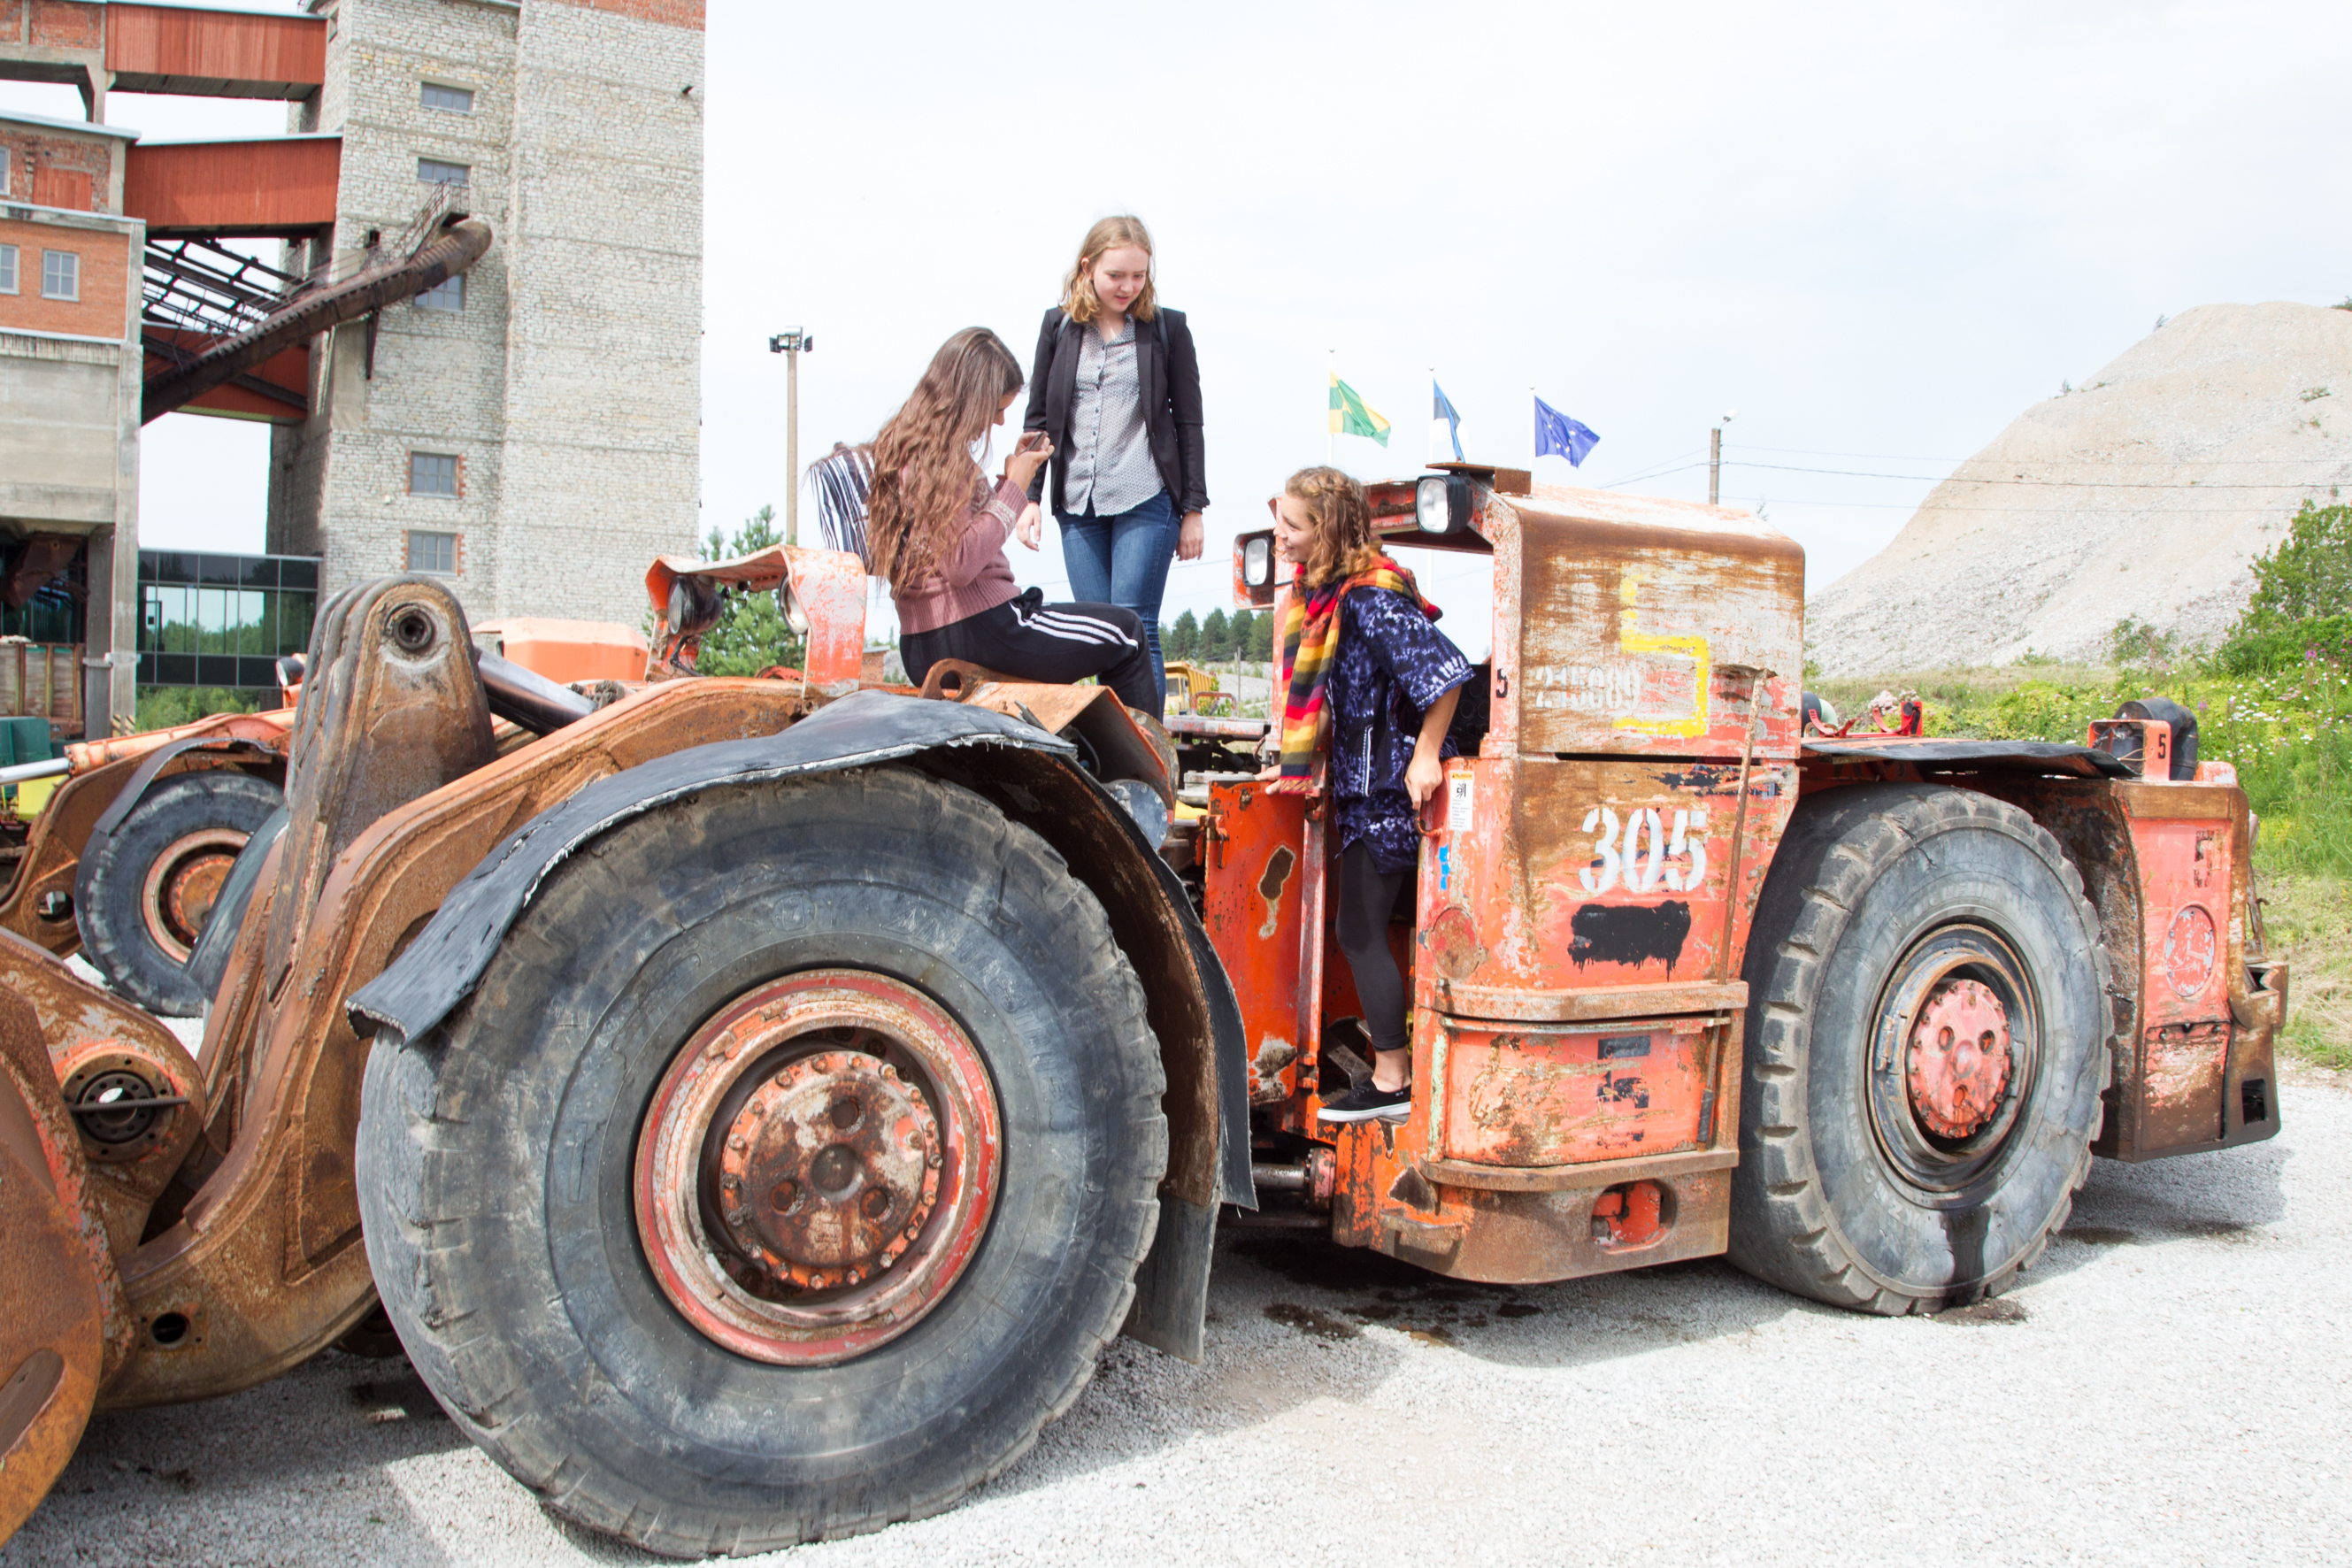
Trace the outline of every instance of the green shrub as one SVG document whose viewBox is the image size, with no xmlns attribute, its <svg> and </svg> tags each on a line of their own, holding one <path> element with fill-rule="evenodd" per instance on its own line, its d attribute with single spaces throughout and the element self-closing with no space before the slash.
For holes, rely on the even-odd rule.
<svg viewBox="0 0 2352 1568">
<path fill-rule="evenodd" d="M 721 620 L 701 637 L 695 668 L 699 675 L 750 677 L 773 666 L 798 667 L 804 658 L 804 639 L 791 631 L 773 592 L 730 593 Z M 782 543 L 772 506 L 764 506 L 728 540 L 714 527 L 699 553 L 704 561 L 719 561 L 750 553 Z"/>
</svg>

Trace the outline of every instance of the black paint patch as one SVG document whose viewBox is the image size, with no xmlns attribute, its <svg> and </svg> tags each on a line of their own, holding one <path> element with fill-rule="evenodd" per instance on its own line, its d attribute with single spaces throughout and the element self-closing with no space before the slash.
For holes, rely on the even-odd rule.
<svg viewBox="0 0 2352 1568">
<path fill-rule="evenodd" d="M 1667 791 L 1705 795 L 1730 794 L 1736 790 L 1738 769 L 1729 764 L 1712 765 L 1701 763 L 1684 770 L 1664 772 L 1657 775 L 1658 781 Z"/>
<path fill-rule="evenodd" d="M 1285 845 L 1276 847 L 1269 858 L 1258 885 L 1259 895 L 1271 902 L 1279 899 L 1297 861 L 1296 853 Z"/>
<path fill-rule="evenodd" d="M 1648 1034 L 1601 1036 L 1597 1046 L 1598 1056 L 1602 1059 L 1627 1058 L 1645 1058 L 1651 1054 L 1652 1039 Z"/>
<path fill-rule="evenodd" d="M 1692 926 L 1690 904 L 1675 900 L 1654 906 L 1623 906 L 1583 905 L 1572 916 L 1570 958 L 1579 967 L 1594 963 L 1633 965 L 1663 961 L 1669 978 L 1681 956 Z"/>
</svg>

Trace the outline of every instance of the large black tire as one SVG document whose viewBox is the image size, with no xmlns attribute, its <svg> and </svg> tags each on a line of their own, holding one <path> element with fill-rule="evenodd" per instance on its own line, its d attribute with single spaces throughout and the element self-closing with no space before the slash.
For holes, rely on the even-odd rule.
<svg viewBox="0 0 2352 1568">
<path fill-rule="evenodd" d="M 2017 808 L 1965 789 L 1906 785 L 1843 787 L 1802 803 L 1775 858 L 1749 938 L 1741 1154 L 1733 1186 L 1729 1257 L 1748 1274 L 1825 1303 L 1884 1314 L 1937 1310 L 2000 1292 L 2042 1253 L 2086 1174 L 2108 1078 L 2112 1028 L 2105 950 L 2079 875 L 2053 838 Z M 2009 959 L 1954 973 L 2011 988 L 2014 1063 L 2004 1109 L 1969 1141 L 1935 1139 L 1903 1099 L 1906 978 L 1951 961 L 1957 945 Z"/>
<path fill-rule="evenodd" d="M 425 1040 L 374 1046 L 367 1068 L 357 1168 L 368 1249 L 384 1307 L 421 1374 L 467 1434 L 562 1517 L 667 1555 L 746 1554 L 940 1511 L 1015 1460 L 1077 1395 L 1126 1315 L 1154 1230 L 1167 1146 L 1162 1070 L 1138 982 L 1096 900 L 1045 843 L 971 792 L 893 767 L 716 791 L 615 829 L 562 867 L 511 931 L 468 1003 Z M 1002 1177 L 989 1226 L 955 1285 L 901 1337 L 833 1366 L 782 1367 L 733 1353 L 695 1329 L 651 1271 L 631 1202 L 639 1130 L 680 1047 L 730 998 L 778 975 L 855 969 L 917 987 L 955 1019 L 984 1058 L 1003 1116 Z"/>
<path fill-rule="evenodd" d="M 216 889 L 244 843 L 283 803 L 282 790 L 268 780 L 232 769 L 210 769 L 176 775 L 158 783 L 131 811 L 85 865 L 74 911 L 86 953 L 113 988 L 152 1014 L 174 1017 L 200 1016 L 210 999 L 186 973 L 186 961 L 210 905 L 190 910 L 159 886 L 190 857 L 217 862 L 202 879 L 205 887 Z"/>
</svg>

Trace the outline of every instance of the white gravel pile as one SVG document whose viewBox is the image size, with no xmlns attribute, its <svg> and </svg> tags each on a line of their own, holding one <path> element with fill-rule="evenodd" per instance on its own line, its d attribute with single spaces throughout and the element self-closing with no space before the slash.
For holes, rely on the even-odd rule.
<svg viewBox="0 0 2352 1568">
<path fill-rule="evenodd" d="M 2288 303 L 2201 306 L 2172 319 L 2071 394 L 2036 404 L 1935 489 L 1888 548 L 1814 595 L 1807 605 L 1808 654 L 1832 677 L 2011 662 L 2029 650 L 2068 658 L 2102 658 L 2109 634 L 2126 617 L 2208 645 L 2233 621 L 2252 590 L 2250 560 L 2279 544 L 2300 501 L 2352 493 L 2352 311 Z"/>
<path fill-rule="evenodd" d="M 2275 1563 L 2343 1561 L 2352 1534 L 2352 1373 L 2341 1342 L 2352 1258 L 2352 1091 L 2326 1075 L 2299 1073 L 2283 1087 L 2285 1131 L 2271 1143 L 2144 1166 L 2097 1165 L 2067 1231 L 2021 1289 L 1987 1306 L 1935 1319 L 1870 1320 L 1798 1301 L 1711 1261 L 1538 1289 L 1468 1288 L 1314 1241 L 1230 1234 L 1220 1248 L 1208 1365 L 1192 1369 L 1122 1341 L 1074 1411 L 1007 1475 L 948 1515 L 767 1559 L 808 1568 L 908 1563 Z M 99 1416 L 53 1497 L 0 1556 L 4 1564 L 520 1564 L 641 1562 L 637 1553 L 566 1531 L 459 1436 L 405 1366 L 330 1354 L 260 1390 L 205 1405 Z"/>
</svg>

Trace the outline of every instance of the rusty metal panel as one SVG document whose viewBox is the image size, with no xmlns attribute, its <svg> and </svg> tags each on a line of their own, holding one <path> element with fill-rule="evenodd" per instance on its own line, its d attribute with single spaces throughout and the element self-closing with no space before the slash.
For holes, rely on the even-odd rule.
<svg viewBox="0 0 2352 1568">
<path fill-rule="evenodd" d="M 324 83 L 327 24 L 319 17 L 116 4 L 105 7 L 103 60 L 114 76 L 113 90 L 200 96 L 301 99 Z"/>
<path fill-rule="evenodd" d="M 1558 1165 L 1693 1150 L 1713 1132 L 1713 1066 L 1720 1058 L 1727 1019 L 1690 1017 L 1613 1021 L 1571 1027 L 1514 1025 L 1498 1027 L 1452 1019 L 1440 1020 L 1449 1037 L 1446 1045 L 1437 1152 L 1449 1159 L 1495 1165 Z"/>
<path fill-rule="evenodd" d="M 1420 892 L 1418 1004 L 1444 1006 L 1474 987 L 1498 992 L 1575 993 L 1727 981 L 1734 974 L 1763 879 L 1796 801 L 1795 769 L 1790 763 L 1758 764 L 1748 773 L 1747 813 L 1740 819 L 1738 764 L 1626 760 L 1562 760 L 1484 757 L 1450 763 L 1446 826 L 1424 854 Z M 1730 900 L 1734 829 L 1740 830 L 1738 898 Z M 1636 993 L 1628 1005 L 1654 1011 L 1659 1005 Z"/>
<path fill-rule="evenodd" d="M 331 134 L 285 137 L 153 145 L 131 144 L 127 153 L 123 201 L 125 215 L 145 220 L 152 237 L 210 235 L 291 235 L 331 226 L 335 222 L 341 138 Z"/>
<path fill-rule="evenodd" d="M 1305 798 L 1272 793 L 1255 782 L 1213 785 L 1202 842 L 1205 860 L 1203 924 L 1236 990 L 1250 1050 L 1249 1089 L 1253 1104 L 1283 1100 L 1300 1089 L 1299 1059 L 1304 1049 L 1297 1003 L 1305 952 Z"/>
<path fill-rule="evenodd" d="M 1496 645 L 1499 674 L 1515 642 L 1519 668 L 1507 692 L 1498 680 L 1496 707 L 1513 709 L 1509 731 L 1520 753 L 1738 756 L 1748 731 L 1751 695 L 1756 700 L 1756 754 L 1778 760 L 1795 756 L 1800 723 L 1803 555 L 1796 542 L 1733 510 L 1541 486 L 1530 499 L 1489 501 L 1485 523 L 1498 550 Z M 1776 678 L 1752 691 L 1744 671 L 1770 670 Z"/>
</svg>

